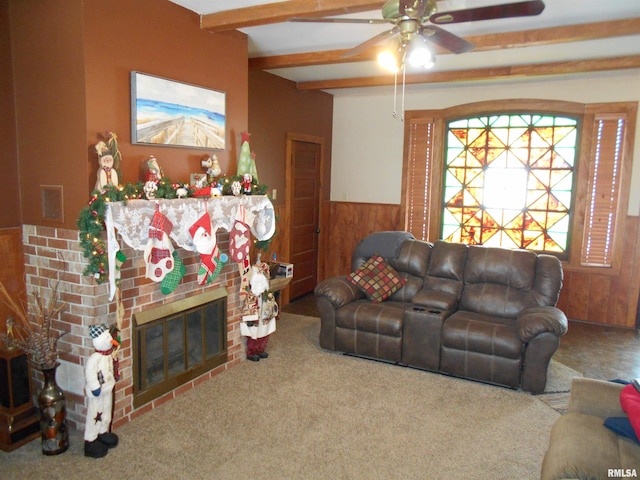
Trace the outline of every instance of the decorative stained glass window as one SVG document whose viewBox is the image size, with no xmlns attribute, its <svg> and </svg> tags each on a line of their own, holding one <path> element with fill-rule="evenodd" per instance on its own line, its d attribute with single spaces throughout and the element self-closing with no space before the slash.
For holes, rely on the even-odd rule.
<svg viewBox="0 0 640 480">
<path fill-rule="evenodd" d="M 572 204 L 572 190 L 576 157 L 578 121 L 574 118 L 539 114 L 500 114 L 456 120 L 448 122 L 443 192 L 444 198 L 441 238 L 448 241 L 526 249 L 559 254 L 566 253 L 568 247 L 569 215 Z"/>
</svg>

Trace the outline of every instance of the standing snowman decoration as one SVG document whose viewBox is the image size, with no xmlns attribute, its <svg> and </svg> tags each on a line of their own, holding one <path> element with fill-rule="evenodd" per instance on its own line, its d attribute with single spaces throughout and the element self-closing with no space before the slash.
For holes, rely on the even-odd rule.
<svg viewBox="0 0 640 480">
<path fill-rule="evenodd" d="M 109 432 L 112 417 L 113 397 L 113 389 L 119 376 L 117 369 L 117 351 L 119 344 L 104 325 L 90 325 L 89 331 L 95 351 L 87 359 L 85 367 L 85 392 L 88 398 L 88 404 L 84 436 L 84 450 L 85 456 L 96 458 L 104 457 L 109 449 L 117 446 L 118 438 L 116 434 Z"/>
</svg>

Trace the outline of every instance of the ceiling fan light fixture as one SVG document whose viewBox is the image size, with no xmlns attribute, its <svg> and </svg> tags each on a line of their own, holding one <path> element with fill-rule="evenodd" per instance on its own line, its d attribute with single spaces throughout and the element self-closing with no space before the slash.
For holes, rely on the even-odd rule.
<svg viewBox="0 0 640 480">
<path fill-rule="evenodd" d="M 407 51 L 406 58 L 409 65 L 415 68 L 431 68 L 434 64 L 434 56 L 425 39 L 420 35 L 415 35 L 409 42 L 407 46 Z"/>
<path fill-rule="evenodd" d="M 385 49 L 380 52 L 377 57 L 378 64 L 384 69 L 392 73 L 397 73 L 400 68 L 397 56 L 397 52 L 395 52 L 389 49 Z"/>
</svg>

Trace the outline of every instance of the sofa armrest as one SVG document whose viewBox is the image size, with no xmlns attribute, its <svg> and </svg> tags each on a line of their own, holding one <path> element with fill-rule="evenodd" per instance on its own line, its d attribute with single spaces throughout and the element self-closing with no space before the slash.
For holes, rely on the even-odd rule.
<svg viewBox="0 0 640 480">
<path fill-rule="evenodd" d="M 325 297 L 335 309 L 337 309 L 353 301 L 364 297 L 364 295 L 360 289 L 348 281 L 346 275 L 342 275 L 324 280 L 317 285 L 314 290 L 316 297 Z"/>
<path fill-rule="evenodd" d="M 568 408 L 568 412 L 576 412 L 595 416 L 605 419 L 609 417 L 622 417 L 626 416 L 620 405 L 620 393 L 625 386 L 618 383 L 588 378 L 574 378 L 572 381 L 571 391 Z"/>
<path fill-rule="evenodd" d="M 568 328 L 568 322 L 565 314 L 559 309 L 555 307 L 546 306 L 542 307 L 532 307 L 524 310 L 517 316 L 517 329 L 519 337 L 523 342 L 527 343 L 540 334 L 546 332 L 550 332 L 559 337 L 565 334 Z"/>
</svg>

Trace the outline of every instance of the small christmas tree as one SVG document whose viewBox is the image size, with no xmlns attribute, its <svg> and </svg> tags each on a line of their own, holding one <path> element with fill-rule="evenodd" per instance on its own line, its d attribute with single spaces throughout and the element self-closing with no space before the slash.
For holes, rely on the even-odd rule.
<svg viewBox="0 0 640 480">
<path fill-rule="evenodd" d="M 247 132 L 242 132 L 241 137 L 241 145 L 237 173 L 238 176 L 242 176 L 246 174 L 250 174 L 255 182 L 258 182 L 258 177 L 255 159 L 255 154 L 251 152 L 249 142 L 251 134 Z"/>
</svg>

